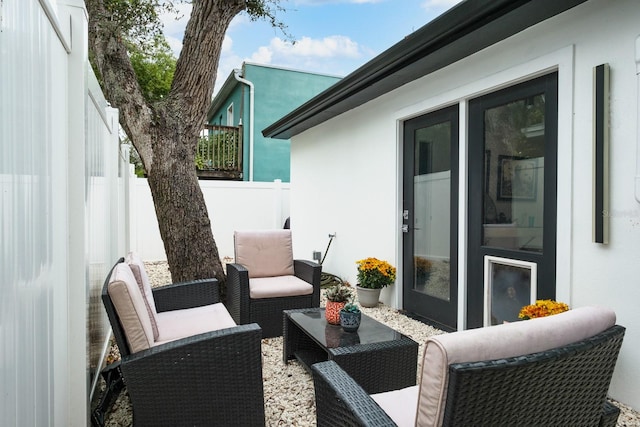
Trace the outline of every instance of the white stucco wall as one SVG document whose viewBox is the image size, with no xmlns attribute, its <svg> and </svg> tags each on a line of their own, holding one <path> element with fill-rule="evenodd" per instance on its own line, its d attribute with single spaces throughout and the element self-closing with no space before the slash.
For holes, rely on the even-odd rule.
<svg viewBox="0 0 640 427">
<path fill-rule="evenodd" d="M 557 69 L 559 77 L 557 263 L 557 298 L 575 307 L 593 304 L 611 306 L 618 314 L 618 323 L 628 328 L 610 392 L 611 396 L 640 409 L 640 327 L 640 285 L 640 207 L 634 197 L 634 186 L 638 108 L 636 73 L 634 58 L 635 41 L 640 34 L 640 3 L 636 0 L 593 0 L 435 73 L 420 79 L 292 138 L 291 213 L 294 223 L 294 244 L 302 253 L 325 249 L 329 233 L 337 233 L 324 264 L 324 270 L 355 281 L 355 261 L 369 255 L 385 259 L 401 267 L 401 121 L 456 103 L 460 105 L 460 132 L 459 305 L 464 307 L 466 220 L 466 101 L 476 97 Z M 608 62 L 611 68 L 610 245 L 592 244 L 592 67 Z M 383 292 L 384 302 L 401 308 L 401 286 L 399 282 Z M 459 309 L 459 324 L 464 325 L 464 310 Z"/>
</svg>

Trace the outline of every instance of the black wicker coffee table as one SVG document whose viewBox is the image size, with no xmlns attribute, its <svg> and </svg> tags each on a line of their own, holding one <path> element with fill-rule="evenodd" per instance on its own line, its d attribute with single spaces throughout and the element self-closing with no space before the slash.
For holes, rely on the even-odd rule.
<svg viewBox="0 0 640 427">
<path fill-rule="evenodd" d="M 285 364 L 295 358 L 309 371 L 312 364 L 322 361 L 333 360 L 339 365 L 369 394 L 378 393 L 416 385 L 418 344 L 410 338 L 363 314 L 360 328 L 354 333 L 344 332 L 341 327 L 327 324 L 323 308 L 283 310 L 283 360 Z"/>
</svg>

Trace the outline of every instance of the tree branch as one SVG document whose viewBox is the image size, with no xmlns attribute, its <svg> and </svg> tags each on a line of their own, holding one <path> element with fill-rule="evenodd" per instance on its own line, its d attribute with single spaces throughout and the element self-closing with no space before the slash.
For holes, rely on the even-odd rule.
<svg viewBox="0 0 640 427">
<path fill-rule="evenodd" d="M 181 102 L 180 114 L 185 118 L 185 132 L 195 135 L 200 132 L 204 123 L 207 110 L 210 104 L 224 36 L 231 21 L 236 15 L 246 8 L 246 2 L 242 0 L 194 0 L 191 16 L 185 30 L 182 50 L 176 65 L 173 84 L 169 97 Z M 188 119 L 197 119 L 189 124 Z"/>
<path fill-rule="evenodd" d="M 110 18 L 109 13 L 104 7 L 103 2 L 99 0 L 86 0 L 86 5 L 89 15 L 89 41 L 93 62 L 101 79 L 105 96 L 114 107 L 120 110 L 120 123 L 132 141 L 140 156 L 146 170 L 150 171 L 153 166 L 153 155 L 149 131 L 149 127 L 153 122 L 154 113 L 152 108 L 145 100 L 139 85 L 122 37 L 121 30 L 117 27 L 117 23 Z"/>
</svg>

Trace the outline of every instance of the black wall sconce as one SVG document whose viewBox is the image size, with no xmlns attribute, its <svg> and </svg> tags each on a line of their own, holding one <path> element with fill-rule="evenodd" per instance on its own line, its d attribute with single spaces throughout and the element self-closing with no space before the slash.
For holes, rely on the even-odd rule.
<svg viewBox="0 0 640 427">
<path fill-rule="evenodd" d="M 594 90 L 593 127 L 593 242 L 604 244 L 609 243 L 609 135 L 609 110 L 610 68 L 607 63 L 594 67 Z"/>
</svg>

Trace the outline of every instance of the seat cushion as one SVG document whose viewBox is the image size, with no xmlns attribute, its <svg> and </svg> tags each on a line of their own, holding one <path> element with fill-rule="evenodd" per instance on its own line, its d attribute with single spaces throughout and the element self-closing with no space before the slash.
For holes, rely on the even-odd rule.
<svg viewBox="0 0 640 427">
<path fill-rule="evenodd" d="M 156 345 L 207 332 L 234 327 L 236 324 L 222 303 L 208 305 L 186 309 L 169 311 L 158 313 L 158 327 L 160 335 L 155 344 Z"/>
<path fill-rule="evenodd" d="M 256 299 L 308 295 L 313 293 L 313 286 L 301 279 L 295 276 L 280 276 L 276 277 L 266 277 L 249 279 L 250 299 Z"/>
<path fill-rule="evenodd" d="M 154 339 L 157 340 L 159 336 L 159 333 L 157 325 L 157 312 L 153 298 L 152 290 L 149 278 L 144 267 L 144 264 L 137 254 L 130 252 L 125 256 L 125 262 L 129 265 L 144 298 L 145 303 L 151 323 Z"/>
<path fill-rule="evenodd" d="M 129 266 L 125 263 L 119 263 L 114 268 L 107 289 L 108 293 L 122 326 L 127 341 L 132 354 L 142 350 L 150 348 L 154 342 L 153 332 L 146 304 L 135 278 Z"/>
<path fill-rule="evenodd" d="M 434 336 L 429 338 L 425 346 L 420 383 L 419 402 L 417 410 L 417 426 L 436 426 L 442 424 L 448 383 L 448 368 L 450 364 L 478 361 L 485 361 L 512 357 L 544 351 L 579 341 L 602 332 L 614 325 L 616 320 L 615 314 L 612 310 L 602 307 L 584 307 L 547 317 L 534 319 Z"/>
<path fill-rule="evenodd" d="M 235 231 L 234 236 L 235 262 L 242 265 L 248 270 L 249 278 L 282 276 L 293 275 L 294 271 L 291 230 L 274 230 Z"/>
<path fill-rule="evenodd" d="M 399 427 L 411 427 L 415 426 L 416 416 L 416 412 L 411 409 L 417 407 L 418 397 L 418 386 L 416 385 L 400 389 L 371 395 L 372 398 Z"/>
</svg>

